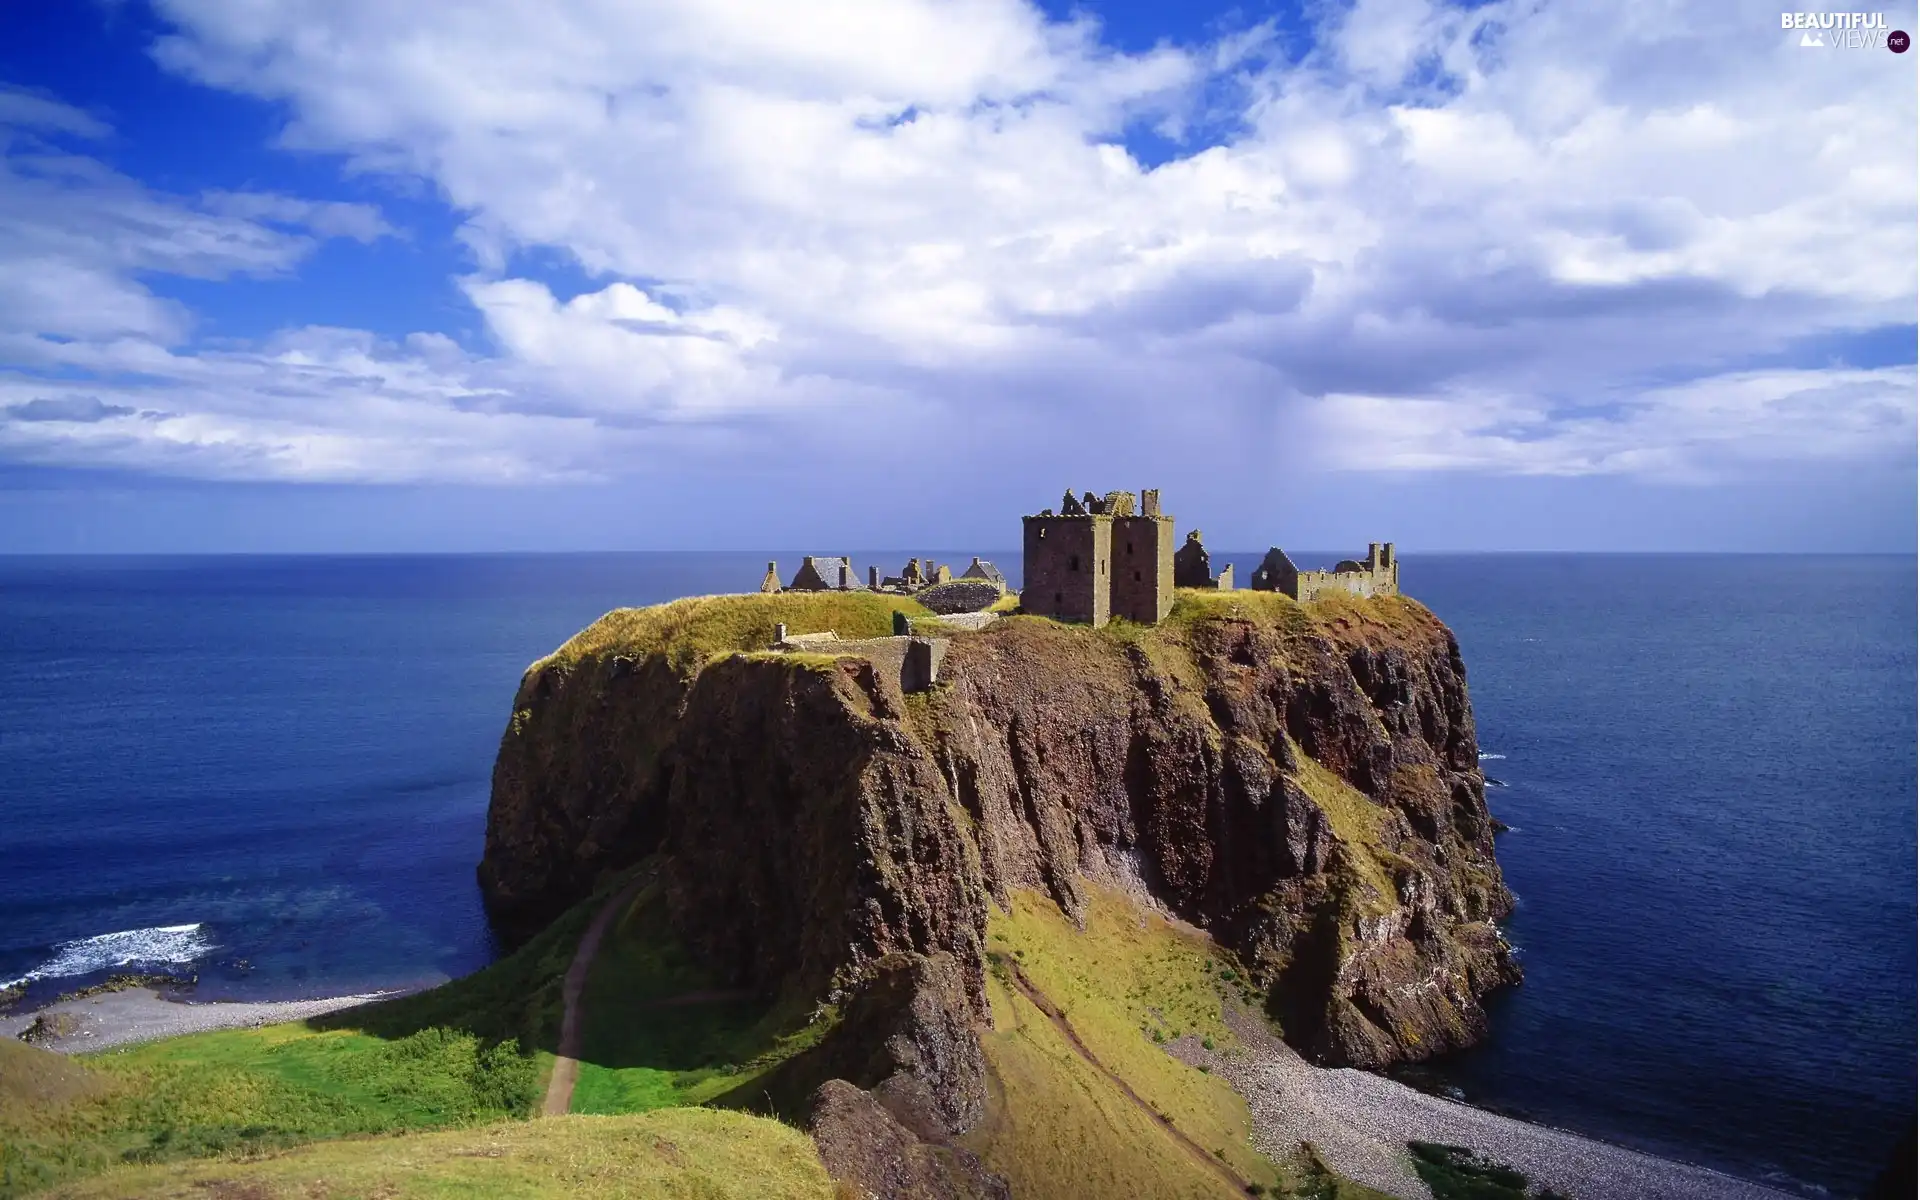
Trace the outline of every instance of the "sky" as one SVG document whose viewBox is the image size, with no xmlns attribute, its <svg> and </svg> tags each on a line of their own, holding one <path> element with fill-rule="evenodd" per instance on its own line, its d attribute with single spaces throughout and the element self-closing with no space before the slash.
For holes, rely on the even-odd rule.
<svg viewBox="0 0 1920 1200">
<path fill-rule="evenodd" d="M 1889 53 L 1884 30 L 1920 31 L 1910 2 L 1863 37 L 1783 29 L 1780 7 L 1743 0 L 1039 4 L 1018 0 L 476 0 L 456 6 L 369 0 L 71 0 L 0 6 L 0 552 L 438 551 L 1018 545 L 1016 515 L 1058 504 L 1062 491 L 1157 488 L 1180 524 L 1225 547 L 1398 545 L 1404 553 L 1474 550 L 1913 551 L 1916 537 L 1916 309 L 1920 304 L 1915 53 Z"/>
</svg>

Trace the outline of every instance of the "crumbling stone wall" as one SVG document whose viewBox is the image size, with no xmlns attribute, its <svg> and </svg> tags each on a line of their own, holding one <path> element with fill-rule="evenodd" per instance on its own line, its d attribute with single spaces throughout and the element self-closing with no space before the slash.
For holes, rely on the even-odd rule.
<svg viewBox="0 0 1920 1200">
<path fill-rule="evenodd" d="M 1233 564 L 1225 565 L 1217 578 L 1212 574 L 1209 554 L 1203 545 L 1201 530 L 1192 530 L 1179 550 L 1174 554 L 1174 583 L 1176 587 L 1189 588 L 1231 590 L 1234 586 Z"/>
<path fill-rule="evenodd" d="M 1299 570 L 1281 549 L 1272 547 L 1251 578 L 1250 585 L 1254 590 L 1278 591 L 1304 602 L 1332 593 L 1342 593 L 1363 597 L 1399 595 L 1398 562 L 1392 543 L 1370 543 L 1367 563 L 1344 559 L 1332 570 Z"/>
</svg>

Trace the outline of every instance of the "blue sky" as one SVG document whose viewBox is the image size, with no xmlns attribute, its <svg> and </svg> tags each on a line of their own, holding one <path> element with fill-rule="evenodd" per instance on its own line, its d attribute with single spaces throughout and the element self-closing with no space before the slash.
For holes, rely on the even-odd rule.
<svg viewBox="0 0 1920 1200">
<path fill-rule="evenodd" d="M 0 8 L 0 551 L 446 550 L 1014 544 L 1013 515 L 1056 502 L 1060 490 L 1160 486 L 1181 522 L 1219 544 L 1336 546 L 1392 538 L 1405 549 L 1912 549 L 1915 541 L 1916 57 L 1869 46 L 1805 48 L 1760 4 L 1375 1 L 1227 6 L 911 0 L 395 5 L 367 0 L 119 0 Z M 1911 5 L 1886 11 L 1894 28 L 1916 29 Z"/>
</svg>

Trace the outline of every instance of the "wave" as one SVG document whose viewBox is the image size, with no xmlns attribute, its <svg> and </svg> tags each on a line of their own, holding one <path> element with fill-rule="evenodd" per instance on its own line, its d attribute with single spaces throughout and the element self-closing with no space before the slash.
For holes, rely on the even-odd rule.
<svg viewBox="0 0 1920 1200">
<path fill-rule="evenodd" d="M 43 979 L 80 975 L 109 968 L 129 965 L 174 966 L 189 964 L 212 950 L 214 944 L 203 934 L 201 923 L 120 931 L 56 944 L 50 960 L 19 978 L 0 983 L 0 987 L 13 987 Z"/>
<path fill-rule="evenodd" d="M 1503 754 L 1486 752 L 1480 752 L 1477 757 L 1481 760 L 1504 760 L 1508 757 Z"/>
</svg>

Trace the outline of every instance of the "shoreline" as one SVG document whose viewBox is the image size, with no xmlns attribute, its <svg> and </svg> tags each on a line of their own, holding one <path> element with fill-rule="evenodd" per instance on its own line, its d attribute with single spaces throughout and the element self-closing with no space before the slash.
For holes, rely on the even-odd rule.
<svg viewBox="0 0 1920 1200">
<path fill-rule="evenodd" d="M 1271 1032 L 1260 1019 L 1230 1003 L 1223 1017 L 1241 1045 L 1230 1053 L 1208 1050 L 1191 1034 L 1168 1045 L 1170 1054 L 1224 1078 L 1250 1104 L 1254 1147 L 1277 1160 L 1310 1141 L 1327 1165 L 1357 1182 L 1405 1200 L 1425 1200 L 1430 1194 L 1413 1169 L 1407 1143 L 1416 1140 L 1465 1146 L 1524 1172 L 1531 1188 L 1548 1187 L 1582 1200 L 1640 1200 L 1651 1195 L 1677 1200 L 1782 1200 L 1799 1194 L 1549 1126 L 1529 1122 L 1419 1090 L 1371 1071 L 1313 1066 Z"/>
<path fill-rule="evenodd" d="M 1230 1052 L 1208 1050 L 1191 1034 L 1167 1045 L 1168 1052 L 1191 1065 L 1204 1066 L 1230 1084 L 1250 1104 L 1253 1146 L 1270 1157 L 1282 1160 L 1310 1141 L 1326 1164 L 1347 1177 L 1391 1196 L 1427 1200 L 1430 1193 L 1412 1169 L 1407 1142 L 1420 1140 L 1467 1146 L 1526 1173 L 1532 1187 L 1550 1187 L 1582 1200 L 1636 1200 L 1653 1194 L 1676 1200 L 1781 1200 L 1802 1195 L 1556 1128 L 1519 1119 L 1423 1091 L 1369 1071 L 1314 1066 L 1271 1033 L 1259 1018 L 1231 1004 L 1223 1015 L 1241 1045 Z M 59 1000 L 36 1010 L 0 1015 L 0 1035 L 14 1037 L 43 1017 L 71 1017 L 72 1029 L 33 1044 L 61 1054 L 82 1054 L 188 1034 L 293 1022 L 407 994 L 406 988 L 290 1001 L 182 1001 L 148 985 Z"/>
<path fill-rule="evenodd" d="M 151 986 L 142 986 L 63 999 L 33 1010 L 0 1015 L 0 1035 L 14 1038 L 41 1019 L 70 1018 L 73 1028 L 32 1043 L 39 1048 L 65 1054 L 76 1054 L 182 1035 L 226 1029 L 250 1028 L 301 1020 L 407 994 L 408 988 L 290 1001 L 187 1001 L 174 998 Z"/>
</svg>

